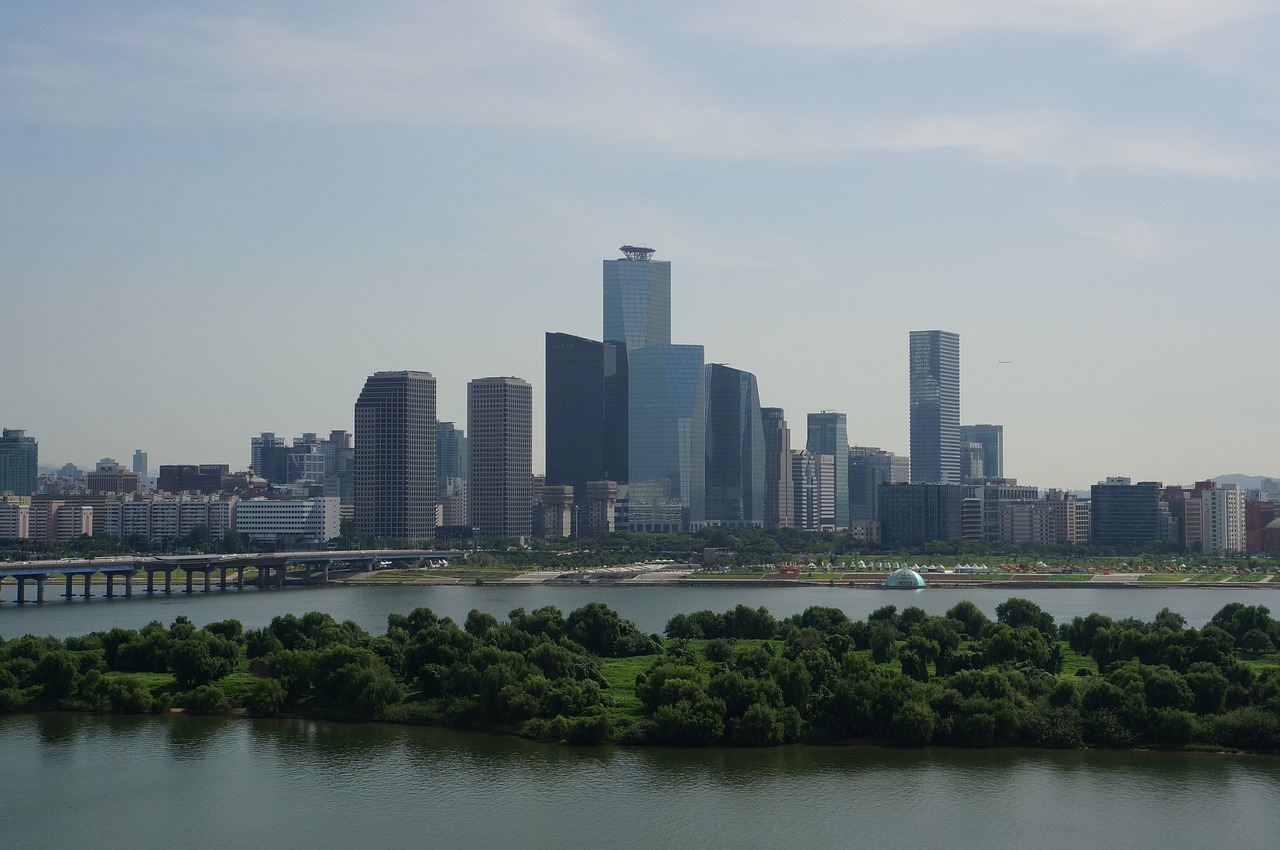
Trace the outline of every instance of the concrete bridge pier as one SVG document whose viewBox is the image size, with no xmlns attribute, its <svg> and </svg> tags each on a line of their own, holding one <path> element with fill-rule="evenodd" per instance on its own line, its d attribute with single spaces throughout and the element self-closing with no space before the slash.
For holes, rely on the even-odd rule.
<svg viewBox="0 0 1280 850">
<path fill-rule="evenodd" d="M 245 569 L 242 565 L 237 568 L 237 590 L 244 590 L 244 575 Z"/>
<path fill-rule="evenodd" d="M 172 569 L 164 570 L 165 579 L 163 592 L 167 594 L 172 593 Z"/>
<path fill-rule="evenodd" d="M 203 592 L 207 593 L 210 592 L 210 588 L 211 570 L 205 569 L 203 572 L 204 579 L 204 583 Z"/>
<path fill-rule="evenodd" d="M 189 568 L 185 570 L 185 589 L 183 592 L 189 594 L 193 592 L 193 586 L 192 586 L 194 571 Z"/>
<path fill-rule="evenodd" d="M 221 567 L 220 572 L 219 589 L 223 591 L 227 590 L 228 585 L 227 580 L 227 567 Z"/>
<path fill-rule="evenodd" d="M 277 582 L 276 586 L 281 588 L 285 586 L 285 582 L 287 567 L 282 564 L 276 569 L 278 570 L 277 577 Z"/>
<path fill-rule="evenodd" d="M 105 597 L 109 599 L 114 598 L 114 580 L 115 576 L 114 573 L 109 572 L 105 573 L 106 587 Z"/>
<path fill-rule="evenodd" d="M 146 583 L 145 592 L 149 595 L 154 593 L 154 580 L 155 570 L 146 570 Z"/>
<path fill-rule="evenodd" d="M 88 573 L 84 573 L 84 598 L 88 599 L 93 596 L 91 586 L 92 574 Z"/>
<path fill-rule="evenodd" d="M 20 604 L 25 603 L 25 577 L 21 576 L 15 576 L 15 579 L 17 588 L 16 599 L 15 601 Z M 39 580 L 37 577 L 37 583 Z"/>
<path fill-rule="evenodd" d="M 45 601 L 45 582 L 48 577 L 47 575 L 36 576 L 35 580 L 37 591 L 37 604 L 43 604 Z"/>
<path fill-rule="evenodd" d="M 65 590 L 64 597 L 69 600 L 73 597 L 73 580 L 74 576 L 71 574 L 65 574 Z"/>
<path fill-rule="evenodd" d="M 124 573 L 124 588 L 125 586 L 124 594 L 125 598 L 132 598 L 133 593 L 132 588 L 132 581 L 134 576 L 133 572 Z"/>
</svg>

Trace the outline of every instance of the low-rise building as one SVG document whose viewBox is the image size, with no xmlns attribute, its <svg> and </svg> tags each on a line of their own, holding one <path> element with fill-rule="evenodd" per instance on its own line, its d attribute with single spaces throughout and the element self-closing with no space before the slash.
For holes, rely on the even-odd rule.
<svg viewBox="0 0 1280 850">
<path fill-rule="evenodd" d="M 240 535 L 255 541 L 274 543 L 286 541 L 291 545 L 305 545 L 321 547 L 329 540 L 341 536 L 340 500 L 336 497 L 319 497 L 307 499 L 276 499 L 254 498 L 237 500 L 232 509 L 232 525 Z"/>
</svg>

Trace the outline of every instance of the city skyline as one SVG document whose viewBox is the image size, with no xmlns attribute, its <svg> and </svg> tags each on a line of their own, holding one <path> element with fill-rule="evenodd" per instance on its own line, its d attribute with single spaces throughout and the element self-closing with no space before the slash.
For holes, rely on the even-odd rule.
<svg viewBox="0 0 1280 850">
<path fill-rule="evenodd" d="M 44 464 L 82 466 L 144 447 L 151 465 L 220 462 L 240 467 L 249 436 L 352 429 L 350 404 L 369 373 L 424 369 L 437 376 L 441 418 L 465 420 L 465 384 L 476 375 L 519 374 L 534 383 L 534 470 L 543 469 L 543 387 L 535 361 L 547 329 L 599 339 L 599 268 L 620 244 L 653 246 L 672 267 L 671 340 L 704 344 L 706 359 L 755 373 L 762 404 L 783 408 L 794 429 L 810 411 L 846 411 L 849 443 L 908 454 L 907 386 L 898 354 L 910 328 L 945 327 L 964 338 L 962 421 L 1004 424 L 1005 474 L 1040 485 L 1081 489 L 1112 474 L 1182 484 L 1229 473 L 1280 476 L 1280 450 L 1271 434 L 1280 403 L 1264 386 L 1277 303 L 1269 234 L 1279 211 L 1280 100 L 1272 74 L 1280 13 L 1265 3 L 1157 5 L 1145 0 L 1032 4 L 855 2 L 652 7 L 639 12 L 593 3 L 499 5 L 501 15 L 457 5 L 388 4 L 360 11 L 323 3 L 303 15 L 287 6 L 233 3 L 202 11 L 71 3 L 0 10 L 0 130 L 8 155 L 0 166 L 0 271 L 7 282 L 4 329 L 11 352 L 39 352 L 40 369 L 8 370 L 0 381 L 4 425 L 36 437 Z M 119 351 L 130 372 L 113 381 L 91 366 Z M 194 380 L 193 360 L 211 360 Z"/>
</svg>

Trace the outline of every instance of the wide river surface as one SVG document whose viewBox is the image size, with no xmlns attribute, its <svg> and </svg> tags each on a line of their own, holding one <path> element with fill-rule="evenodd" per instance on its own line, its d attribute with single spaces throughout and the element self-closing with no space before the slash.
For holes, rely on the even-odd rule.
<svg viewBox="0 0 1280 850">
<path fill-rule="evenodd" d="M 1165 606 L 1183 615 L 1191 626 L 1201 626 L 1231 601 L 1280 609 L 1280 590 L 1243 584 L 1204 588 L 1136 587 L 987 588 L 892 590 L 841 587 L 677 586 L 562 586 L 468 585 L 344 586 L 238 590 L 144 595 L 105 599 L 105 586 L 95 586 L 92 600 L 77 597 L 69 601 L 59 596 L 63 586 L 50 584 L 46 604 L 14 605 L 15 585 L 0 585 L 0 637 L 12 638 L 29 633 L 65 637 L 118 626 L 137 628 L 154 619 L 169 623 L 182 614 L 198 625 L 229 618 L 239 619 L 248 629 L 264 626 L 277 614 L 325 611 L 340 621 L 351 619 L 373 634 L 385 633 L 388 613 L 407 613 L 422 605 L 461 623 L 473 607 L 503 619 L 514 608 L 534 609 L 553 604 L 565 613 L 593 601 L 604 602 L 645 631 L 660 633 L 672 615 L 706 609 L 722 612 L 740 604 L 766 608 L 779 619 L 797 613 L 814 604 L 839 608 L 855 619 L 862 619 L 882 605 L 918 606 L 931 614 L 941 614 L 961 600 L 970 599 L 994 619 L 996 605 L 1013 596 L 1031 599 L 1061 623 L 1095 611 L 1117 618 L 1134 616 L 1148 621 Z"/>
<path fill-rule="evenodd" d="M 456 848 L 1006 848 L 1280 848 L 1280 758 L 1143 752 L 923 749 L 793 746 L 766 750 L 567 747 L 487 735 L 408 727 L 182 716 L 121 717 L 53 714 L 0 716 L 0 760 L 4 780 L 3 847 L 40 848 Z M 388 614 L 425 606 L 459 620 L 473 607 L 502 617 L 513 608 L 555 605 L 566 612 L 590 601 L 604 601 L 648 631 L 660 631 L 673 613 L 746 604 L 784 616 L 816 603 L 841 608 L 857 619 L 884 604 L 912 605 L 938 614 L 965 597 L 989 613 L 1009 595 L 1031 598 L 1061 621 L 1092 611 L 1148 619 L 1166 605 L 1199 626 L 1231 600 L 1266 605 L 1272 594 L 1252 589 L 1109 589 L 876 591 L 851 589 L 398 587 L 292 589 L 55 602 L 0 609 L 0 634 L 75 634 L 186 615 L 198 624 L 233 617 L 255 628 L 280 613 L 321 610 L 381 633 Z"/>
</svg>

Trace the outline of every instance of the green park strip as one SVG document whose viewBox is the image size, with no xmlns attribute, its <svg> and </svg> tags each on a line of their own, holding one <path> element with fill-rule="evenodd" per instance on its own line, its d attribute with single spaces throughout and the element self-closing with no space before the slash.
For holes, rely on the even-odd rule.
<svg viewBox="0 0 1280 850">
<path fill-rule="evenodd" d="M 0 711 L 80 710 L 137 713 L 172 710 L 409 723 L 518 734 L 532 739 L 580 744 L 747 746 L 857 741 L 904 745 L 1154 748 L 1280 752 L 1280 625 L 1263 606 L 1225 605 L 1204 628 L 1188 628 L 1183 618 L 1166 607 L 1149 622 L 1090 614 L 1060 625 L 1031 601 L 1012 597 L 998 605 L 994 621 L 969 601 L 958 602 L 942 616 L 888 604 L 855 622 L 838 609 L 818 605 L 780 621 L 764 609 L 740 605 L 723 613 L 696 611 L 671 617 L 662 635 L 646 635 L 602 603 L 590 603 L 565 615 L 553 607 L 511 611 L 505 620 L 474 610 L 459 624 L 423 608 L 389 616 L 385 634 L 375 635 L 323 613 L 278 616 L 266 627 L 246 631 L 234 619 L 197 628 L 184 617 L 135 630 L 118 628 L 64 640 L 31 636 L 0 642 Z"/>
</svg>

